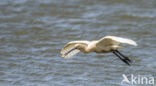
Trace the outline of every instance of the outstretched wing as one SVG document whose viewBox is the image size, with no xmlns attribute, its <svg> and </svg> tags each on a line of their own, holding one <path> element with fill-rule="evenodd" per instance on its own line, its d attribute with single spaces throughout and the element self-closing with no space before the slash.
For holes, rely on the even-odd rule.
<svg viewBox="0 0 156 86">
<path fill-rule="evenodd" d="M 65 48 L 62 48 L 61 53 L 61 57 L 65 58 L 69 58 L 74 55 L 78 53 L 80 51 L 76 49 L 75 50 L 75 45 L 78 44 L 82 44 L 86 46 L 89 46 L 87 45 L 91 42 L 87 41 L 72 41 L 68 43 L 63 47 Z"/>
<path fill-rule="evenodd" d="M 135 41 L 128 39 L 114 36 L 106 36 L 102 38 L 102 40 L 101 38 L 97 44 L 97 46 L 104 46 L 113 45 L 117 45 L 121 43 L 129 44 L 130 45 L 137 46 L 137 43 Z"/>
</svg>

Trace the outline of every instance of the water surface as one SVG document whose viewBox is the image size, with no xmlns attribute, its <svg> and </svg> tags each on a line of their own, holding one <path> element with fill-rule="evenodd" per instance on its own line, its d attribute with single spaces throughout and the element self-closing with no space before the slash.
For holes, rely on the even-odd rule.
<svg viewBox="0 0 156 86">
<path fill-rule="evenodd" d="M 131 75 L 129 74 L 151 76 L 156 78 L 156 44 L 156 1 L 154 0 L 96 0 L 0 0 L 0 86 L 139 86 L 125 83 L 121 84 L 122 78 L 122 74 Z M 96 40 L 107 35 L 113 35 L 128 38 L 134 40 L 138 43 L 138 47 L 128 46 L 125 45 L 126 48 L 122 49 L 121 52 L 129 57 L 134 61 L 131 67 L 127 66 L 114 55 L 112 53 L 104 54 L 97 54 L 93 53 L 87 54 L 80 53 L 70 59 L 64 59 L 60 57 L 60 50 L 67 42 L 75 40 Z"/>
</svg>

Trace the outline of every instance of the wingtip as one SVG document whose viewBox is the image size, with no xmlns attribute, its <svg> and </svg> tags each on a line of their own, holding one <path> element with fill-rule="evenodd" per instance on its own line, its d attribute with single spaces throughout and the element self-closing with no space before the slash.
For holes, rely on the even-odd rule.
<svg viewBox="0 0 156 86">
<path fill-rule="evenodd" d="M 138 45 L 135 41 L 131 40 L 129 40 L 129 44 L 134 46 L 138 46 Z"/>
<path fill-rule="evenodd" d="M 138 45 L 135 41 L 133 44 L 134 46 L 138 46 Z"/>
</svg>

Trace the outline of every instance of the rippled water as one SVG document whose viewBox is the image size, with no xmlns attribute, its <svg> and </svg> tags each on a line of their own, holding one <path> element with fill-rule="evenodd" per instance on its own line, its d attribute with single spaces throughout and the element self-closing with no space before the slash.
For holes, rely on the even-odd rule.
<svg viewBox="0 0 156 86">
<path fill-rule="evenodd" d="M 0 86 L 139 86 L 123 83 L 121 83 L 122 79 L 122 74 L 131 75 L 129 74 L 152 76 L 156 79 L 156 44 L 156 0 L 87 0 L 22 0 L 0 0 Z M 64 59 L 60 57 L 60 51 L 63 46 L 68 42 L 74 40 L 93 40 L 98 39 L 107 35 L 113 35 L 133 39 L 138 43 L 139 47 L 128 46 L 120 51 L 130 57 L 134 61 L 131 67 L 127 66 L 111 53 L 105 54 L 99 54 L 91 53 L 86 55 L 82 53 L 80 53 L 70 59 Z"/>
</svg>

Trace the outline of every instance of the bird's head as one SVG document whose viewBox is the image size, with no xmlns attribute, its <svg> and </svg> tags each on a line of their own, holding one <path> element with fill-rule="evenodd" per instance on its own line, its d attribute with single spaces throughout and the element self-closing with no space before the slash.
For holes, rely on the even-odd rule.
<svg viewBox="0 0 156 86">
<path fill-rule="evenodd" d="M 77 44 L 76 43 L 75 48 L 81 51 L 84 51 L 86 47 L 85 45 L 81 44 Z"/>
</svg>

